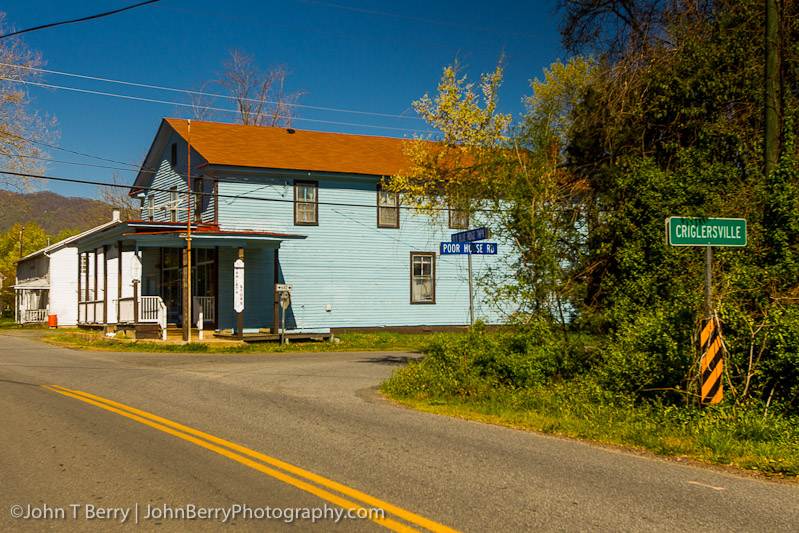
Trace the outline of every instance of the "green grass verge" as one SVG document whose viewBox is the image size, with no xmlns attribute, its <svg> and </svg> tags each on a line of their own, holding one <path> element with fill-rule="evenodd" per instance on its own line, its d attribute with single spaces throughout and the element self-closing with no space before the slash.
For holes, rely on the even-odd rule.
<svg viewBox="0 0 799 533">
<path fill-rule="evenodd" d="M 180 353 L 216 353 L 225 354 L 248 353 L 317 352 L 370 351 L 419 351 L 425 348 L 431 336 L 421 334 L 417 335 L 388 333 L 351 333 L 338 335 L 339 343 L 323 341 L 292 342 L 283 346 L 275 342 L 268 342 L 239 345 L 230 345 L 196 342 L 184 344 L 167 344 L 143 340 L 135 341 L 128 339 L 105 339 L 99 333 L 95 334 L 84 332 L 78 336 L 60 333 L 46 336 L 45 341 L 57 345 L 81 349 L 127 352 Z"/>
<path fill-rule="evenodd" d="M 649 404 L 641 405 L 574 382 L 542 386 L 521 390 L 483 390 L 474 396 L 432 397 L 424 392 L 409 394 L 398 386 L 396 375 L 382 385 L 382 391 L 388 397 L 418 410 L 599 442 L 650 451 L 663 456 L 682 457 L 713 464 L 725 465 L 760 472 L 767 476 L 799 480 L 799 419 L 772 415 L 764 416 L 761 408 L 728 405 L 703 409 Z"/>
<path fill-rule="evenodd" d="M 20 327 L 15 321 L 13 317 L 0 317 L 0 329 L 20 329 Z"/>
</svg>

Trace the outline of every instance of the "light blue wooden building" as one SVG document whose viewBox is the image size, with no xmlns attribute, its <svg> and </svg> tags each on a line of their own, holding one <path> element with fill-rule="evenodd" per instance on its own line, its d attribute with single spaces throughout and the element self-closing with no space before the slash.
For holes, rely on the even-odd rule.
<svg viewBox="0 0 799 533">
<path fill-rule="evenodd" d="M 186 294 L 182 291 L 188 234 L 191 229 L 191 300 L 194 311 L 202 310 L 206 328 L 236 330 L 238 316 L 234 308 L 234 263 L 241 253 L 244 264 L 243 332 L 277 331 L 280 314 L 276 284 L 291 284 L 291 303 L 286 312 L 286 329 L 296 332 L 327 332 L 359 328 L 464 326 L 470 323 L 468 270 L 466 255 L 439 255 L 439 244 L 468 227 L 468 220 L 444 206 L 440 216 L 428 217 L 400 206 L 396 196 L 380 188 L 381 179 L 390 177 L 408 164 L 399 139 L 171 119 L 163 120 L 130 193 L 141 200 L 143 220 L 108 225 L 79 241 L 79 322 L 112 324 L 127 321 L 153 321 L 160 308 L 168 323 L 180 323 Z M 503 320 L 480 290 L 475 290 L 475 317 L 494 324 Z M 472 258 L 475 275 L 498 258 L 481 254 Z"/>
</svg>

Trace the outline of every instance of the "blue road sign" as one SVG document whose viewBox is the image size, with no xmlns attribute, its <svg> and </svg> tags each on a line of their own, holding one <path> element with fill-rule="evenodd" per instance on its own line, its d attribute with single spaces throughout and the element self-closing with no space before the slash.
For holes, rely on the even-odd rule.
<svg viewBox="0 0 799 533">
<path fill-rule="evenodd" d="M 497 244 L 493 243 L 473 242 L 471 245 L 471 254 L 490 255 L 497 255 Z"/>
<path fill-rule="evenodd" d="M 490 237 L 490 232 L 486 227 L 482 227 L 453 234 L 451 237 L 451 242 L 457 243 L 477 241 L 486 239 Z"/>
<path fill-rule="evenodd" d="M 440 255 L 466 254 L 470 254 L 470 247 L 468 242 L 463 243 L 443 242 L 440 245 Z"/>
<path fill-rule="evenodd" d="M 466 242 L 462 243 L 442 242 L 440 245 L 440 255 L 468 254 L 493 255 L 497 254 L 497 243 L 472 243 Z"/>
</svg>

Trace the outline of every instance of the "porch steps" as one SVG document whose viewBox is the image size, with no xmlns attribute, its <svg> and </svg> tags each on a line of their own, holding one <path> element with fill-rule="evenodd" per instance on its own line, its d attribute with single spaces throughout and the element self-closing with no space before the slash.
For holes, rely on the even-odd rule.
<svg viewBox="0 0 799 533">
<path fill-rule="evenodd" d="M 156 323 L 138 323 L 134 324 L 123 324 L 115 326 L 116 331 L 121 331 L 127 333 L 128 331 L 132 331 L 136 339 L 161 339 L 161 327 Z"/>
</svg>

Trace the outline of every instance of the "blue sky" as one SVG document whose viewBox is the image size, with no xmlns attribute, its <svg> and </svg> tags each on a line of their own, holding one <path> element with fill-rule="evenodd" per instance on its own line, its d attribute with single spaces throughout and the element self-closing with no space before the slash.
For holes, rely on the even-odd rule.
<svg viewBox="0 0 799 533">
<path fill-rule="evenodd" d="M 458 58 L 472 81 L 493 68 L 503 49 L 507 57 L 505 79 L 501 95 L 501 110 L 518 116 L 523 110 L 522 97 L 530 93 L 530 79 L 543 77 L 543 69 L 564 55 L 558 38 L 555 0 L 527 2 L 490 2 L 438 1 L 370 2 L 354 0 L 258 2 L 165 0 L 108 17 L 23 34 L 25 45 L 42 53 L 46 70 L 179 89 L 195 89 L 199 83 L 214 78 L 232 47 L 253 55 L 264 71 L 280 63 L 290 68 L 287 91 L 304 91 L 294 128 L 408 138 L 427 129 L 412 111 L 411 103 L 426 93 L 433 94 L 444 68 Z M 141 164 L 162 117 L 188 116 L 176 103 L 188 103 L 184 93 L 111 83 L 60 74 L 45 74 L 41 82 L 63 87 L 171 102 L 159 103 L 61 89 L 29 88 L 32 109 L 56 117 L 60 134 L 58 147 L 128 164 L 119 165 L 50 149 L 50 158 L 81 164 L 49 163 L 47 175 L 109 183 L 113 169 L 88 166 L 105 165 L 131 169 Z M 6 12 L 6 22 L 17 30 L 117 9 L 131 3 L 117 0 L 74 2 L 26 0 L 5 0 L 0 10 Z M 97 197 L 96 186 L 46 182 L 43 187 L 66 196 Z M 132 183 L 136 171 L 115 170 L 123 183 Z M 215 106 L 233 109 L 232 103 L 217 99 Z M 218 115 L 219 120 L 234 121 L 234 114 Z"/>
</svg>

